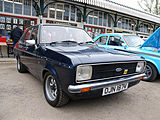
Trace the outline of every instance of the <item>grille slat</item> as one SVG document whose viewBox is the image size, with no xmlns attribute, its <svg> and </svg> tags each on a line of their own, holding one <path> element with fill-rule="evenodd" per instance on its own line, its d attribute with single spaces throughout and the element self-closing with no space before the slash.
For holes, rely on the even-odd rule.
<svg viewBox="0 0 160 120">
<path fill-rule="evenodd" d="M 105 78 L 114 77 L 118 76 L 116 77 L 123 75 L 125 69 L 126 70 L 127 68 L 128 72 L 127 74 L 131 74 L 135 73 L 136 68 L 137 64 L 137 62 L 133 63 L 123 63 L 111 64 L 97 65 L 93 65 L 93 70 L 92 79 L 98 79 Z M 118 71 L 117 73 L 116 68 L 120 68 L 123 70 L 119 72 Z"/>
</svg>

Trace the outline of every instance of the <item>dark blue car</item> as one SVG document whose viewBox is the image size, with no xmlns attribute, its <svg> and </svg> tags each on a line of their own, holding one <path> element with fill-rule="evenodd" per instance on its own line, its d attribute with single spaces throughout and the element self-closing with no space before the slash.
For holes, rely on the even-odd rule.
<svg viewBox="0 0 160 120">
<path fill-rule="evenodd" d="M 143 78 L 144 74 L 145 60 L 137 56 L 119 51 L 106 49 L 98 47 L 87 33 L 83 30 L 78 28 L 58 25 L 36 25 L 28 28 L 19 41 L 16 45 L 15 49 L 15 53 L 17 60 L 17 68 L 20 73 L 27 72 L 29 71 L 31 73 L 38 79 L 42 80 L 44 87 L 44 92 L 46 99 L 50 105 L 55 106 L 61 106 L 67 103 L 71 99 L 81 99 L 95 97 L 103 96 L 123 91 L 136 84 Z"/>
</svg>

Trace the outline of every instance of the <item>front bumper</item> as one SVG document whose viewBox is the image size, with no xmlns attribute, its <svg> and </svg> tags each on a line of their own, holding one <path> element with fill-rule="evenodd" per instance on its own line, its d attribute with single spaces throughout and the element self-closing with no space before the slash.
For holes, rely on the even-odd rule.
<svg viewBox="0 0 160 120">
<path fill-rule="evenodd" d="M 141 79 L 138 79 L 146 74 L 144 73 L 142 74 L 140 74 L 132 76 L 120 78 L 109 80 L 104 81 L 100 81 L 92 83 L 86 83 L 79 85 L 69 85 L 68 90 L 70 93 L 81 93 L 81 89 L 86 88 L 90 88 L 91 92 L 93 90 L 101 89 L 102 88 L 109 87 L 115 85 L 121 84 L 124 83 L 128 83 L 133 82 Z"/>
</svg>

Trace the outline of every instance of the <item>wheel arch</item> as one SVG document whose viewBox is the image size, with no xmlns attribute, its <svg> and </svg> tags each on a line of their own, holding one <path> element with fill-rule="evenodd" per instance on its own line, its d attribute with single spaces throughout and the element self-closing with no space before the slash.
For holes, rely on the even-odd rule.
<svg viewBox="0 0 160 120">
<path fill-rule="evenodd" d="M 156 69 L 158 74 L 160 74 L 160 69 L 157 64 L 157 63 L 149 59 L 145 59 L 146 61 L 147 62 L 153 65 L 153 67 L 154 65 Z"/>
<path fill-rule="evenodd" d="M 44 78 L 46 73 L 48 72 L 53 74 L 56 78 L 58 78 L 58 74 L 55 69 L 55 68 L 49 65 L 47 65 L 42 72 L 42 80 L 44 83 Z"/>
</svg>

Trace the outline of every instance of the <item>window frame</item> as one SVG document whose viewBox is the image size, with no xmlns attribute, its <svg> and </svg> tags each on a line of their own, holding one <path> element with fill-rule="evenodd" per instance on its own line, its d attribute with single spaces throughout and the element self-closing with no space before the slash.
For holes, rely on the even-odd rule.
<svg viewBox="0 0 160 120">
<path fill-rule="evenodd" d="M 108 37 L 107 44 L 105 45 L 110 46 L 123 47 L 123 46 L 114 45 L 110 45 L 108 44 L 110 39 L 110 37 L 118 37 L 122 40 L 125 45 L 126 45 L 126 43 L 122 36 L 116 35 L 111 35 L 109 36 Z"/>
<path fill-rule="evenodd" d="M 107 35 L 103 35 L 105 36 L 100 36 L 95 42 L 96 44 L 101 45 L 107 45 L 107 43 L 109 36 Z M 100 38 L 101 39 L 103 37 L 107 37 L 106 40 L 105 44 L 102 44 L 98 42 Z"/>
<path fill-rule="evenodd" d="M 29 40 L 30 40 L 32 32 L 34 29 L 35 28 L 37 27 L 37 37 L 36 44 L 40 43 L 39 42 L 39 26 L 37 24 L 36 26 L 32 26 L 28 28 L 25 32 L 24 34 L 23 32 L 23 34 L 19 41 L 20 44 L 26 45 L 26 40 L 25 38 L 29 30 L 31 30 L 31 32 L 29 36 L 29 39 L 26 39 Z"/>
</svg>

